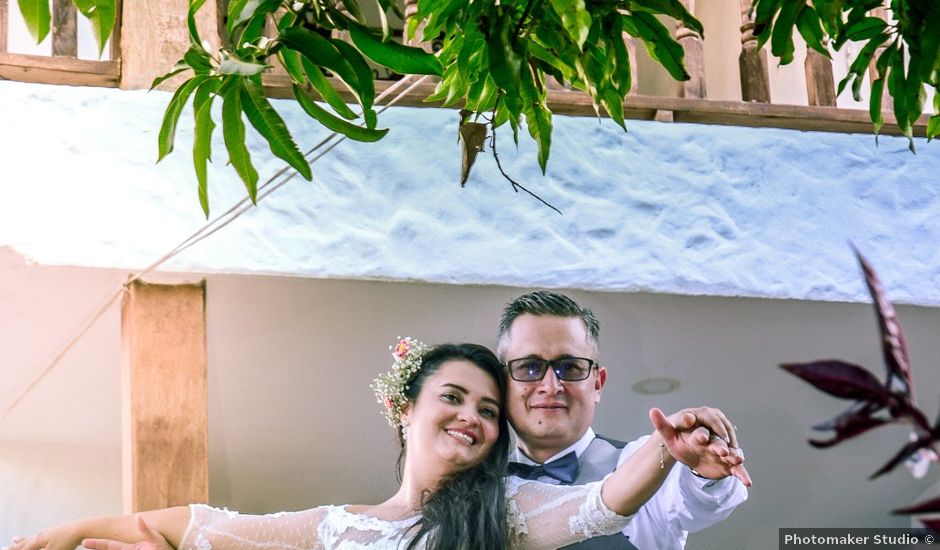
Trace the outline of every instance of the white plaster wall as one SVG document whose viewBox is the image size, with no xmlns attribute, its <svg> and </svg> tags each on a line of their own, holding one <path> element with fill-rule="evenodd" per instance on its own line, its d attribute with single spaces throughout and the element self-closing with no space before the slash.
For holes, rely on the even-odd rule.
<svg viewBox="0 0 940 550">
<path fill-rule="evenodd" d="M 0 540 L 6 546 L 14 535 L 30 535 L 44 528 L 80 517 L 121 514 L 121 485 L 120 452 L 114 448 L 73 445 L 12 442 L 0 439 Z"/>
</svg>

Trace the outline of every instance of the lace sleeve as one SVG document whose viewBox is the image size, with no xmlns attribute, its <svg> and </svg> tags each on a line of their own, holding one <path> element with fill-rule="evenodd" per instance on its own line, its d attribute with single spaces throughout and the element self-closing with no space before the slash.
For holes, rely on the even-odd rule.
<svg viewBox="0 0 940 550">
<path fill-rule="evenodd" d="M 318 537 L 318 530 L 324 515 L 324 509 L 318 508 L 297 512 L 283 512 L 267 515 L 246 515 L 227 510 L 197 504 L 190 506 L 190 522 L 177 550 L 266 550 L 271 549 L 296 550 L 320 548 Z"/>
<path fill-rule="evenodd" d="M 554 549 L 581 541 L 595 536 L 613 534 L 623 530 L 632 516 L 621 516 L 610 510 L 604 503 L 601 497 L 602 481 L 576 486 L 560 486 L 508 477 L 506 482 L 510 548 L 532 550 Z"/>
</svg>

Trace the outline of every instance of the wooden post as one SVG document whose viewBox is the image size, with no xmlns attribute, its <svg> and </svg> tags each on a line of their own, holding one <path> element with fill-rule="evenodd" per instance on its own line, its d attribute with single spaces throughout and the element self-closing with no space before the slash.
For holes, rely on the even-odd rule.
<svg viewBox="0 0 940 550">
<path fill-rule="evenodd" d="M 835 86 L 832 65 L 830 59 L 813 49 L 808 47 L 804 65 L 809 106 L 823 106 L 836 107 L 836 102 Z"/>
<path fill-rule="evenodd" d="M 754 21 L 750 14 L 751 0 L 741 0 L 742 25 L 741 29 L 742 51 L 739 58 L 742 100 L 769 103 L 770 99 L 770 90 L 768 64 L 766 54 L 763 50 L 757 48 L 757 40 L 753 33 Z"/>
<path fill-rule="evenodd" d="M 137 281 L 131 284 L 122 304 L 122 325 L 121 330 L 123 405 L 124 511 L 128 513 L 208 501 L 208 423 L 205 308 L 205 282 L 188 285 L 157 285 Z"/>
<path fill-rule="evenodd" d="M 120 88 L 128 89 L 149 87 L 154 78 L 169 71 L 190 46 L 190 40 L 186 20 L 190 0 L 172 0 L 150 1 L 129 0 L 123 2 L 121 28 L 121 61 L 122 71 Z M 200 37 L 217 49 L 220 45 L 217 21 L 217 2 L 206 2 L 197 13 L 196 19 Z M 160 87 L 164 89 L 174 89 L 187 76 L 179 75 Z"/>
<path fill-rule="evenodd" d="M 76 58 L 78 53 L 77 48 L 77 9 L 71 0 L 53 0 L 52 45 L 52 55 L 56 56 Z"/>
<path fill-rule="evenodd" d="M 683 47 L 686 68 L 690 76 L 689 80 L 678 83 L 678 96 L 688 98 L 706 98 L 706 91 L 704 61 L 704 50 L 701 35 L 697 32 L 689 28 L 681 21 L 677 21 L 677 40 Z M 695 0 L 681 0 L 690 13 L 694 13 L 694 6 Z"/>
<path fill-rule="evenodd" d="M 6 52 L 8 48 L 7 40 L 8 34 L 8 0 L 0 0 L 0 53 Z"/>
</svg>

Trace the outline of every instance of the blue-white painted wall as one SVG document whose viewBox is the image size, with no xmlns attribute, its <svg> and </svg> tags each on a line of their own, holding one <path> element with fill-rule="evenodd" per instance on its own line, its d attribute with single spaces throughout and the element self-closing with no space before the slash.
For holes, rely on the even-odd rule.
<svg viewBox="0 0 940 550">
<path fill-rule="evenodd" d="M 923 305 L 940 305 L 940 232 L 937 175 L 940 171 L 940 145 L 917 140 L 917 155 L 909 153 L 905 139 L 796 131 L 776 129 L 629 121 L 627 134 L 608 119 L 557 116 L 547 177 L 540 176 L 531 140 L 523 134 L 517 154 L 508 128 L 500 128 L 498 147 L 504 167 L 515 179 L 563 211 L 561 216 L 522 193 L 516 194 L 498 172 L 492 155 L 482 154 L 465 189 L 459 187 L 455 110 L 393 107 L 380 116 L 380 126 L 392 128 L 385 140 L 372 144 L 345 142 L 314 164 L 314 182 L 294 179 L 240 219 L 173 259 L 165 268 L 175 271 L 278 274 L 322 278 L 411 280 L 706 295 L 849 301 L 867 301 L 848 242 L 855 243 L 891 283 L 893 300 Z M 141 269 L 163 255 L 203 225 L 190 158 L 191 113 L 184 112 L 175 153 L 155 165 L 157 133 L 169 93 L 0 82 L 0 147 L 3 199 L 0 203 L 0 244 L 40 264 Z M 212 215 L 220 214 L 244 195 L 218 136 L 210 179 Z M 327 135 L 287 101 L 276 103 L 305 150 Z M 259 138 L 250 147 L 263 181 L 282 166 Z"/>
</svg>

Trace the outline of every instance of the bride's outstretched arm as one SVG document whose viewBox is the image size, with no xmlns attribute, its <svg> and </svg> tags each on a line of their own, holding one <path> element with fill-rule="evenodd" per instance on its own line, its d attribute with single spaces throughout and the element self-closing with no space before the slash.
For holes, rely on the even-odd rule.
<svg viewBox="0 0 940 550">
<path fill-rule="evenodd" d="M 602 489 L 603 502 L 613 511 L 624 516 L 635 514 L 658 489 L 677 460 L 693 470 L 703 470 L 709 472 L 709 477 L 735 476 L 747 486 L 751 486 L 751 480 L 743 464 L 744 460 L 737 448 L 729 446 L 727 441 L 714 437 L 708 429 L 698 424 L 694 414 L 687 412 L 680 412 L 668 419 L 659 408 L 650 410 L 650 419 L 655 430 L 643 446 L 620 466 L 605 482 Z"/>
<path fill-rule="evenodd" d="M 66 523 L 41 531 L 33 536 L 15 538 L 8 550 L 74 550 L 85 539 L 107 539 L 124 541 L 129 543 L 148 542 L 148 534 L 141 532 L 138 517 L 144 518 L 152 533 L 160 536 L 174 547 L 178 547 L 190 520 L 190 512 L 188 507 L 177 507 L 129 515 L 86 518 Z"/>
</svg>

